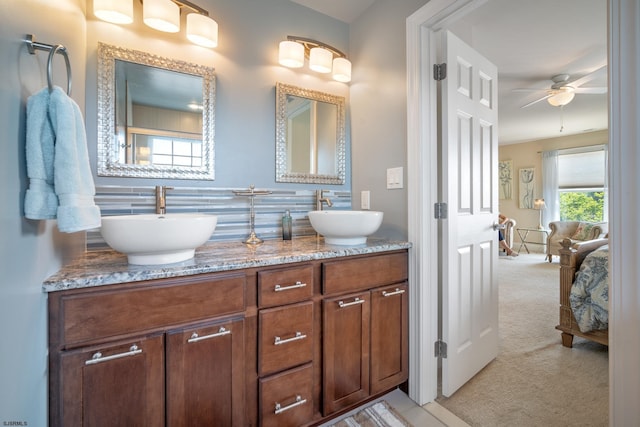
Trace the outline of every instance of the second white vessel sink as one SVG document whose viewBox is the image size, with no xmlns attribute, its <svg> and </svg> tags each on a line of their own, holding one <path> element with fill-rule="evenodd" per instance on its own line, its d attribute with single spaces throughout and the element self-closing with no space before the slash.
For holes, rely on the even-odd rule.
<svg viewBox="0 0 640 427">
<path fill-rule="evenodd" d="M 324 236 L 326 243 L 340 245 L 357 245 L 366 243 L 367 237 L 377 231 L 381 224 L 383 219 L 383 212 L 377 211 L 332 210 L 325 211 L 310 211 L 308 216 L 312 227 L 320 234 Z"/>
<path fill-rule="evenodd" d="M 217 224 L 217 216 L 198 213 L 185 213 L 183 214 L 152 214 L 109 216 L 102 217 L 101 233 L 107 244 L 115 250 L 127 254 L 129 263 L 141 265 L 154 265 L 181 262 L 194 257 L 195 249 L 205 243 L 211 236 Z"/>
</svg>

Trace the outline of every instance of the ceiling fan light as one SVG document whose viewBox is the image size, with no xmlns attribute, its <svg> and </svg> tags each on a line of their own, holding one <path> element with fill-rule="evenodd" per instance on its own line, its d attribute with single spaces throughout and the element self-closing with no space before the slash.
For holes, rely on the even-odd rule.
<svg viewBox="0 0 640 427">
<path fill-rule="evenodd" d="M 562 106 L 566 105 L 572 101 L 575 96 L 574 90 L 564 90 L 548 98 L 547 99 L 548 103 L 553 106 Z"/>
</svg>

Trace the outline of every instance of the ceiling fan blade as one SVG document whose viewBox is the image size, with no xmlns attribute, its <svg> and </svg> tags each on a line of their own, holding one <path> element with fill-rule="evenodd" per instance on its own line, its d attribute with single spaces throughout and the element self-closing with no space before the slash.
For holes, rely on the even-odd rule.
<svg viewBox="0 0 640 427">
<path fill-rule="evenodd" d="M 592 72 L 578 79 L 565 83 L 568 85 L 577 88 L 586 83 L 598 77 L 600 77 L 601 73 L 605 72 L 606 74 L 607 65 L 605 64 Z"/>
<path fill-rule="evenodd" d="M 581 87 L 575 89 L 575 93 L 580 94 L 603 94 L 607 93 L 608 89 L 607 87 Z"/>
<path fill-rule="evenodd" d="M 544 92 L 548 91 L 548 89 L 536 89 L 520 88 L 516 88 L 511 90 L 513 92 L 527 93 Z"/>
<path fill-rule="evenodd" d="M 554 95 L 553 93 L 550 93 L 540 98 L 526 104 L 520 107 L 521 108 L 525 108 L 530 106 L 547 99 Z"/>
</svg>

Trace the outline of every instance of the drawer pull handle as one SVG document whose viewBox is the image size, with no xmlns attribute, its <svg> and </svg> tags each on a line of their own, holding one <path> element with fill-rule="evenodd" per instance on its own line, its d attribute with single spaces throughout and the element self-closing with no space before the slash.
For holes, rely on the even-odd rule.
<svg viewBox="0 0 640 427">
<path fill-rule="evenodd" d="M 137 355 L 142 353 L 142 349 L 139 349 L 137 345 L 133 344 L 130 348 L 128 352 L 121 353 L 103 357 L 102 353 L 98 352 L 94 353 L 91 359 L 85 361 L 85 365 L 91 365 L 125 357 Z"/>
<path fill-rule="evenodd" d="M 226 335 L 231 334 L 231 331 L 223 327 L 220 327 L 219 332 L 208 335 L 203 336 L 199 336 L 198 333 L 194 332 L 188 340 L 187 342 L 189 343 L 193 343 L 208 339 L 222 336 Z"/>
<path fill-rule="evenodd" d="M 308 336 L 306 335 L 305 335 L 300 332 L 296 332 L 295 336 L 291 338 L 286 339 L 282 339 L 278 336 L 275 337 L 274 341 L 274 345 L 279 345 L 299 340 L 304 339 Z"/>
<path fill-rule="evenodd" d="M 276 403 L 275 405 L 275 409 L 274 414 L 279 414 L 298 406 L 304 404 L 308 401 L 306 399 L 302 399 L 301 395 L 296 395 L 296 399 L 295 402 L 289 405 L 282 407 L 280 403 Z"/>
<path fill-rule="evenodd" d="M 365 303 L 365 300 L 357 297 L 352 302 L 346 303 L 343 301 L 339 301 L 338 304 L 340 308 L 343 308 L 354 305 L 361 304 Z"/>
<path fill-rule="evenodd" d="M 293 285 L 287 286 L 275 285 L 274 292 L 278 292 L 295 289 L 305 287 L 308 285 L 299 281 L 298 281 Z"/>
<path fill-rule="evenodd" d="M 395 291 L 390 292 L 384 291 L 382 291 L 382 295 L 385 297 L 387 297 L 391 296 L 405 293 L 405 290 L 402 290 L 398 288 L 396 288 Z"/>
</svg>

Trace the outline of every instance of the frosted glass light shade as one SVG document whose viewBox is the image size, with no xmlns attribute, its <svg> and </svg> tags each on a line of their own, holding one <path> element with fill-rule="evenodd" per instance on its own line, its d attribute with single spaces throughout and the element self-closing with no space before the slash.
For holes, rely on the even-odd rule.
<svg viewBox="0 0 640 427">
<path fill-rule="evenodd" d="M 310 50 L 309 64 L 309 68 L 316 72 L 323 73 L 327 73 L 331 72 L 332 68 L 332 64 L 333 56 L 332 52 L 328 50 L 321 47 L 315 47 Z"/>
<path fill-rule="evenodd" d="M 194 43 L 201 46 L 211 48 L 217 47 L 218 43 L 218 25 L 216 21 L 207 16 L 196 13 L 191 13 L 187 15 L 187 28 L 186 33 L 189 40 Z"/>
<path fill-rule="evenodd" d="M 560 92 L 548 98 L 547 99 L 548 103 L 553 106 L 562 106 L 566 105 L 572 101 L 575 96 L 573 89 L 566 89 L 562 88 L 562 92 Z"/>
<path fill-rule="evenodd" d="M 342 57 L 338 57 L 333 60 L 333 79 L 337 81 L 345 83 L 351 81 L 351 62 L 347 59 Z"/>
<path fill-rule="evenodd" d="M 279 64 L 291 68 L 301 68 L 304 64 L 304 46 L 300 43 L 293 41 L 282 41 L 279 45 Z"/>
<path fill-rule="evenodd" d="M 174 33 L 179 31 L 180 27 L 180 9 L 177 4 L 170 0 L 144 0 L 143 5 L 143 19 L 145 24 L 150 27 L 160 31 Z"/>
<path fill-rule="evenodd" d="M 129 24 L 133 22 L 133 0 L 93 0 L 93 11 L 95 16 L 102 20 L 117 24 Z"/>
</svg>

